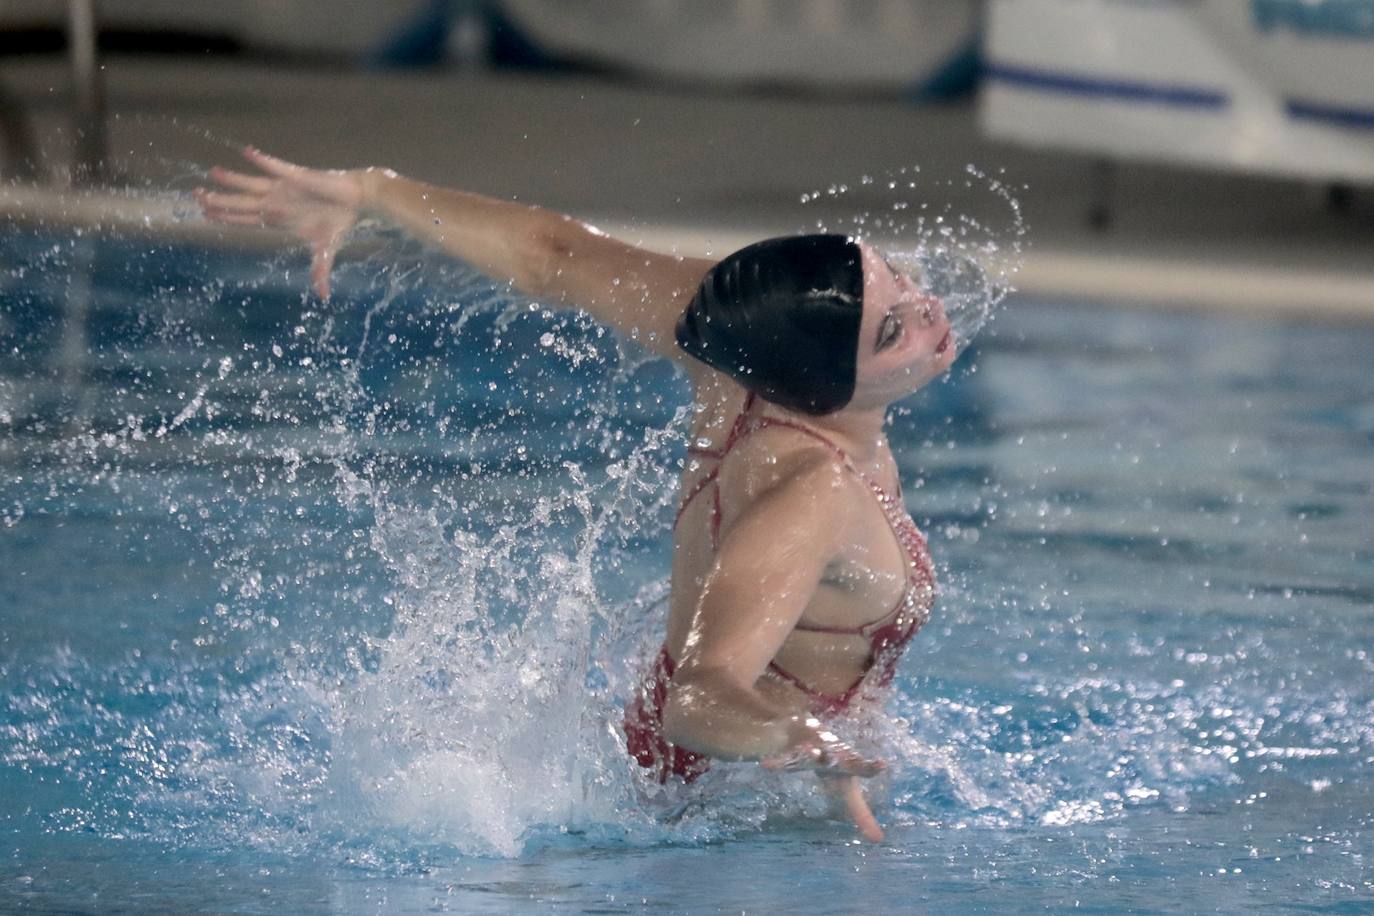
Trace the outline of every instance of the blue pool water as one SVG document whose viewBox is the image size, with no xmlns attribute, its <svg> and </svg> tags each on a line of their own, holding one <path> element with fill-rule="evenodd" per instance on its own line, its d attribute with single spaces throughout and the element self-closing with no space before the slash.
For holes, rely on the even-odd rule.
<svg viewBox="0 0 1374 916">
<path fill-rule="evenodd" d="M 643 362 L 589 323 L 510 300 L 458 267 L 395 251 L 345 266 L 334 303 L 303 299 L 302 262 L 8 229 L 0 250 L 0 907 L 63 911 L 408 912 L 783 912 L 805 899 L 808 912 L 1366 912 L 1373 906 L 1374 730 L 1374 328 L 1012 300 L 953 376 L 899 409 L 891 431 L 910 506 L 941 566 L 945 596 L 904 662 L 885 746 L 892 769 L 878 814 L 890 832 L 882 846 L 857 845 L 845 823 L 823 818 L 804 779 L 778 780 L 745 765 L 717 768 L 697 791 L 663 797 L 642 782 L 617 745 L 616 712 L 659 626 L 686 390 L 663 363 Z"/>
</svg>

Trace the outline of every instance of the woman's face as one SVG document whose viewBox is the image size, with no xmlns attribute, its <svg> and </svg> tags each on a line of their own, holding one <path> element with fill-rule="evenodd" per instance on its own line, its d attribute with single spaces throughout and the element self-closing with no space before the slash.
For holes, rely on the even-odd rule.
<svg viewBox="0 0 1374 916">
<path fill-rule="evenodd" d="M 884 406 L 916 390 L 947 369 L 957 356 L 958 348 L 940 300 L 923 293 L 911 277 L 892 268 L 878 251 L 865 243 L 859 243 L 863 258 L 864 288 L 854 395 L 849 406 L 866 408 Z"/>
</svg>

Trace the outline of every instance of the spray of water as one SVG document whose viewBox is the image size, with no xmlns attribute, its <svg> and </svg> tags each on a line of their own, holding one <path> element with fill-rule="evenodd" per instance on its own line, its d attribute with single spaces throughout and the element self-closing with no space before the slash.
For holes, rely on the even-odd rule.
<svg viewBox="0 0 1374 916">
<path fill-rule="evenodd" d="M 894 266 L 912 275 L 926 292 L 941 298 L 959 349 L 967 348 L 1014 289 L 1014 279 L 1022 264 L 1028 231 L 1014 188 L 1004 179 L 969 163 L 959 179 L 927 177 L 919 166 L 902 167 L 877 176 L 864 175 L 854 182 L 840 182 L 801 194 L 800 201 L 805 207 L 819 211 L 808 227 L 827 232 L 844 232 L 866 240 L 880 248 Z M 862 211 L 845 213 L 846 205 L 863 207 Z"/>
<path fill-rule="evenodd" d="M 27 468 L 0 505 L 0 519 L 11 529 L 79 505 L 213 579 L 212 594 L 189 594 L 169 617 L 138 593 L 112 615 L 130 625 L 116 657 L 101 665 L 85 659 L 95 648 L 46 655 L 15 676 L 8 763 L 52 767 L 87 790 L 86 800 L 53 815 L 52 827 L 198 844 L 338 851 L 363 866 L 411 866 L 444 852 L 509 855 L 580 832 L 606 842 L 699 842 L 822 810 L 809 778 L 764 779 L 756 768 L 721 766 L 686 791 L 649 782 L 623 751 L 618 714 L 661 634 L 670 513 L 688 408 L 666 371 L 581 318 L 546 308 L 374 230 L 369 254 L 344 260 L 331 304 L 302 296 L 303 264 L 297 256 L 219 255 L 128 238 L 100 244 L 42 232 L 16 238 L 11 285 L 32 278 L 5 315 L 18 353 L 66 352 L 70 396 L 54 396 L 38 356 L 22 357 L 0 383 L 0 421 Z M 1139 685 L 1066 685 L 1068 713 L 1055 698 L 1020 709 L 932 688 L 898 700 L 898 715 L 878 738 L 894 760 L 892 823 L 1068 821 L 1105 815 L 1155 784 L 1225 778 L 1217 758 L 1189 759 L 1177 722 L 1198 720 L 1193 698 L 1163 692 L 1141 713 Z M 1013 215 L 1006 231 L 916 199 L 939 189 L 909 170 L 859 182 L 867 211 L 820 227 L 871 237 L 945 300 L 965 345 L 1004 299 L 1019 259 L 1024 228 L 1007 187 L 971 169 L 964 186 L 987 191 Z M 70 293 L 56 282 L 85 260 L 100 334 L 66 348 L 31 347 Z M 1094 733 L 1093 754 L 1079 762 L 1056 748 L 1062 721 Z M 819 197 L 848 202 L 851 189 L 839 184 Z"/>
</svg>

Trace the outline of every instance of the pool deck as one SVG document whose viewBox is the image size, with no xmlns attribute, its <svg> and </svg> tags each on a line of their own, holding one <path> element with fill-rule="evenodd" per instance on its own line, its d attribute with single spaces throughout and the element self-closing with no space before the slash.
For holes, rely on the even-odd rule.
<svg viewBox="0 0 1374 916">
<path fill-rule="evenodd" d="M 1016 284 L 1024 295 L 1119 303 L 1231 309 L 1259 314 L 1374 320 L 1374 190 L 1363 188 L 1343 211 L 1328 205 L 1325 187 L 1293 181 L 1139 163 L 1114 168 L 1110 230 L 1094 230 L 1087 217 L 1100 193 L 1097 166 L 1084 155 L 1022 148 L 982 137 L 973 101 L 921 106 L 892 99 L 766 95 L 665 85 L 643 86 L 603 77 L 451 71 L 401 72 L 292 67 L 218 59 L 109 57 L 106 62 L 110 147 L 120 180 L 135 189 L 185 191 L 211 163 L 231 164 L 245 142 L 315 166 L 385 165 L 419 179 L 555 207 L 649 246 L 688 253 L 725 252 L 743 242 L 881 206 L 881 198 L 860 193 L 803 206 L 800 193 L 919 163 L 933 200 L 961 212 L 987 212 L 990 194 L 963 188 L 964 166 L 970 162 L 1015 184 L 1031 242 Z M 265 239 L 185 219 L 171 194 L 87 192 L 13 185 L 0 189 L 3 219 L 112 225 L 235 245 Z M 46 170 L 65 175 L 70 158 L 69 80 L 62 59 L 37 57 L 0 63 L 0 84 L 28 110 Z"/>
</svg>

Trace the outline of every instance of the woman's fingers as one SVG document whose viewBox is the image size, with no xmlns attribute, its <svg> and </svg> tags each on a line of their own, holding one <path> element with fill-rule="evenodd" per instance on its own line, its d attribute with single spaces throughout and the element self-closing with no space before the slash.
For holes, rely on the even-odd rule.
<svg viewBox="0 0 1374 916">
<path fill-rule="evenodd" d="M 271 188 L 275 179 L 260 176 L 254 176 L 232 171 L 215 165 L 210 169 L 209 176 L 219 184 L 225 187 L 260 194 L 266 194 Z"/>
<path fill-rule="evenodd" d="M 205 208 L 232 212 L 247 213 L 261 213 L 262 199 L 260 195 L 250 194 L 232 194 L 201 189 L 196 189 L 195 196 Z"/>
<path fill-rule="evenodd" d="M 858 777 L 869 778 L 876 776 L 885 770 L 886 766 L 883 760 L 865 757 L 855 752 L 842 762 L 842 767 L 845 771 Z"/>
<path fill-rule="evenodd" d="M 842 798 L 849 815 L 863 836 L 871 842 L 881 842 L 884 834 L 862 794 L 859 780 L 877 775 L 885 769 L 885 764 L 879 759 L 866 757 L 812 720 L 803 722 L 802 737 L 781 754 L 762 758 L 759 763 L 767 769 L 789 771 L 807 769 L 815 771 L 827 791 Z"/>
<path fill-rule="evenodd" d="M 311 286 L 322 299 L 330 297 L 330 279 L 338 251 L 357 219 L 357 206 L 361 193 L 360 181 L 350 173 L 317 171 L 296 165 L 247 147 L 244 156 L 266 175 L 249 175 L 218 167 L 212 168 L 209 174 L 221 190 L 195 188 L 194 195 L 207 219 L 219 223 L 252 226 L 272 226 L 286 229 L 309 245 L 311 256 Z"/>
<path fill-rule="evenodd" d="M 269 174 L 282 178 L 293 178 L 306 168 L 269 155 L 251 146 L 246 146 L 243 151 L 244 156 L 255 165 Z"/>
<path fill-rule="evenodd" d="M 334 202 L 354 207 L 360 203 L 361 191 L 345 172 L 315 170 L 291 163 L 266 154 L 252 147 L 245 147 L 244 156 L 267 173 L 290 182 L 307 191 Z"/>
<path fill-rule="evenodd" d="M 788 747 L 779 754 L 760 759 L 760 764 L 768 769 L 787 770 L 814 770 L 820 772 L 847 773 L 866 778 L 881 773 L 886 766 L 881 760 L 865 757 L 831 731 L 818 719 L 812 716 L 795 716 L 790 720 L 795 733 Z"/>
<path fill-rule="evenodd" d="M 239 208 L 219 206 L 213 200 L 212 193 L 198 188 L 193 193 L 195 198 L 200 205 L 206 219 L 215 222 L 243 225 L 249 225 L 260 226 L 264 225 L 260 209 L 250 208 Z"/>
<path fill-rule="evenodd" d="M 826 794 L 843 802 L 847 814 L 859 830 L 862 836 L 872 842 L 880 842 L 884 837 L 884 832 L 874 816 L 862 793 L 859 777 L 852 775 L 841 775 L 817 771 L 817 776 Z"/>
<path fill-rule="evenodd" d="M 874 843 L 882 842 L 884 836 L 884 831 L 874 816 L 862 792 L 858 776 L 848 776 L 841 792 L 849 815 L 864 838 Z"/>
<path fill-rule="evenodd" d="M 314 290 L 321 299 L 327 301 L 330 297 L 330 279 L 337 250 L 335 245 L 319 245 L 312 249 L 311 279 Z"/>
</svg>

